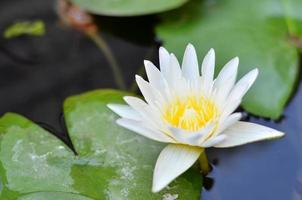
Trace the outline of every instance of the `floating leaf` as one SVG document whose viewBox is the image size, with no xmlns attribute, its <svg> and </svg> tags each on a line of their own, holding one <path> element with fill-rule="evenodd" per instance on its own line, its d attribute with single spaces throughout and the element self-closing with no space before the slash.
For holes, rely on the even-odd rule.
<svg viewBox="0 0 302 200">
<path fill-rule="evenodd" d="M 8 39 L 16 37 L 23 35 L 38 36 L 43 36 L 45 33 L 45 25 L 43 21 L 39 20 L 31 22 L 29 21 L 18 22 L 8 27 L 4 32 L 4 36 L 7 40 Z"/>
<path fill-rule="evenodd" d="M 153 1 L 147 0 L 138 0 L 140 1 L 134 0 L 72 0 L 72 2 L 89 11 L 96 14 L 112 16 L 133 16 L 151 14 L 173 9 L 178 7 L 182 5 L 189 0 L 151 0 Z"/>
<path fill-rule="evenodd" d="M 283 8 L 278 14 L 281 16 L 285 17 L 285 20 L 288 28 L 288 32 L 289 32 L 291 36 L 295 36 L 300 37 L 301 40 L 302 38 L 302 14 L 301 10 L 302 6 L 302 1 L 298 0 L 284 0 L 279 3 L 282 3 Z"/>
<path fill-rule="evenodd" d="M 203 55 L 211 48 L 216 49 L 217 64 L 220 68 L 232 57 L 239 56 L 240 60 L 239 77 L 243 74 L 256 67 L 261 71 L 255 85 L 244 99 L 242 106 L 250 113 L 275 119 L 279 118 L 282 113 L 283 109 L 293 90 L 295 81 L 298 73 L 299 57 L 296 47 L 289 42 L 289 23 L 293 31 L 292 34 L 299 34 L 302 29 L 302 16 L 301 12 L 302 8 L 301 1 L 295 0 L 291 1 L 257 0 L 253 1 L 229 0 L 214 1 L 210 0 L 193 0 L 185 6 L 175 11 L 162 15 L 162 23 L 159 24 L 156 30 L 159 37 L 163 39 L 164 45 L 171 51 L 176 53 L 180 59 L 184 48 L 190 41 L 196 47 L 199 55 Z"/>
<path fill-rule="evenodd" d="M 0 195 L 0 199 L 11 200 L 63 200 L 68 199 L 81 200 L 128 199 L 126 200 L 156 199 L 160 200 L 168 196 L 176 196 L 180 199 L 199 199 L 201 186 L 201 180 L 200 173 L 195 169 L 191 169 L 173 182 L 170 187 L 159 193 L 155 194 L 151 192 L 152 174 L 156 159 L 163 145 L 152 141 L 117 126 L 115 122 L 117 116 L 105 107 L 108 102 L 121 103 L 124 93 L 110 90 L 101 90 L 73 97 L 67 99 L 64 105 L 64 110 L 67 126 L 71 139 L 78 154 L 77 156 L 60 140 L 37 125 L 20 115 L 9 113 L 0 118 L 0 139 L 1 143 L 0 158 L 1 162 L 0 171 L 2 189 Z"/>
</svg>

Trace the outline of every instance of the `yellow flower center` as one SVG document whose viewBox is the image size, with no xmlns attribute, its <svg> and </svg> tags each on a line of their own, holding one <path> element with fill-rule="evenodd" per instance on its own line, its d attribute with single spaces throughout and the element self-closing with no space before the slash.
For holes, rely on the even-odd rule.
<svg viewBox="0 0 302 200">
<path fill-rule="evenodd" d="M 167 122 L 176 127 L 189 131 L 196 131 L 205 126 L 208 122 L 217 117 L 219 113 L 217 108 L 213 101 L 210 100 L 203 97 L 198 97 L 192 96 L 194 97 L 189 97 L 183 100 L 177 100 L 169 104 L 166 108 L 164 114 L 164 118 Z"/>
</svg>

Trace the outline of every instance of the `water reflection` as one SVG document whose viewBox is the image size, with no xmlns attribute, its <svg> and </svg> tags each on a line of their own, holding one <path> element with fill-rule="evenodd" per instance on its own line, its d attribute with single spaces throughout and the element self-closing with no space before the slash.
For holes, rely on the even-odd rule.
<svg viewBox="0 0 302 200">
<path fill-rule="evenodd" d="M 269 200 L 302 200 L 302 142 L 302 85 L 300 82 L 300 87 L 288 106 L 284 114 L 284 118 L 278 123 L 266 120 L 251 117 L 249 121 L 272 127 L 285 132 L 286 136 L 281 139 L 273 141 L 267 141 L 251 144 L 229 149 L 211 149 L 208 151 L 210 159 L 219 159 L 218 165 L 214 166 L 212 171 L 209 177 L 214 179 L 214 185 L 208 190 L 204 189 L 202 197 L 203 200 Z"/>
</svg>

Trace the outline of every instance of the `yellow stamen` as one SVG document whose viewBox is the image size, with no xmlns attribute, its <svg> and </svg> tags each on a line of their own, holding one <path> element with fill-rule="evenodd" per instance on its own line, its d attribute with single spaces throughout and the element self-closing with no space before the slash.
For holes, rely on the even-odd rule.
<svg viewBox="0 0 302 200">
<path fill-rule="evenodd" d="M 181 100 L 178 99 L 166 106 L 164 114 L 164 118 L 167 122 L 176 127 L 189 131 L 196 131 L 204 126 L 213 119 L 217 117 L 218 113 L 218 109 L 212 100 L 201 97 L 191 96 Z"/>
</svg>

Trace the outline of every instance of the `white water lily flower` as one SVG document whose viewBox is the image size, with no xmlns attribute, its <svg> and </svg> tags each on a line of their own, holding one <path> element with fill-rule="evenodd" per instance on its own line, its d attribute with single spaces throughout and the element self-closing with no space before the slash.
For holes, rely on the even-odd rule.
<svg viewBox="0 0 302 200">
<path fill-rule="evenodd" d="M 195 49 L 190 43 L 186 49 L 181 68 L 177 59 L 173 54 L 169 54 L 162 46 L 159 50 L 160 66 L 160 70 L 154 66 L 151 62 L 145 60 L 145 66 L 149 82 L 145 81 L 142 77 L 136 75 L 136 80 L 140 90 L 146 100 L 144 101 L 139 98 L 127 96 L 123 98 L 129 105 L 123 105 L 109 104 L 108 107 L 122 117 L 116 121 L 120 126 L 124 127 L 153 140 L 170 144 L 162 150 L 159 156 L 154 170 L 152 191 L 157 192 L 164 188 L 173 180 L 192 166 L 207 147 L 232 147 L 256 141 L 280 137 L 285 134 L 267 127 L 248 122 L 240 122 L 241 113 L 233 113 L 240 104 L 243 97 L 254 82 L 258 74 L 258 69 L 252 70 L 243 77 L 235 84 L 239 60 L 236 56 L 226 64 L 214 80 L 215 57 L 215 53 L 213 49 L 209 51 L 203 60 L 200 73 Z"/>
</svg>

